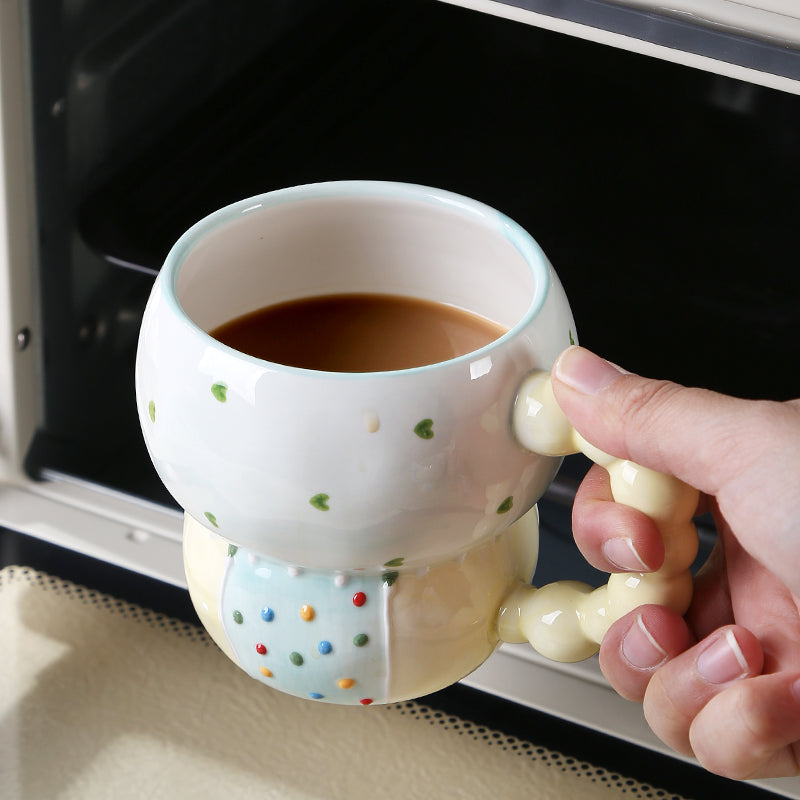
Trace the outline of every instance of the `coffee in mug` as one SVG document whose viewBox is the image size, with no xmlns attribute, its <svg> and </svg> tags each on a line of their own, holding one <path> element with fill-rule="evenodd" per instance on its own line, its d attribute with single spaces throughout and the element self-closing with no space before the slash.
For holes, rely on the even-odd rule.
<svg viewBox="0 0 800 800">
<path fill-rule="evenodd" d="M 426 299 L 385 294 L 335 294 L 303 298 L 262 308 L 226 323 L 210 332 L 215 339 L 235 349 L 266 361 L 313 370 L 339 372 L 375 372 L 407 369 L 449 360 L 480 349 L 504 334 L 508 329 L 492 321 L 463 309 Z"/>
</svg>

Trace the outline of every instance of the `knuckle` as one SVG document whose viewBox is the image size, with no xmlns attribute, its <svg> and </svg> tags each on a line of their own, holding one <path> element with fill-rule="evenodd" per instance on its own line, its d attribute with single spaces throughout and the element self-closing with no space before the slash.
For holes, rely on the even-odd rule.
<svg viewBox="0 0 800 800">
<path fill-rule="evenodd" d="M 745 681 L 737 687 L 736 702 L 733 706 L 732 711 L 745 739 L 749 741 L 748 748 L 753 758 L 760 761 L 768 757 L 774 748 L 774 719 L 770 710 L 762 701 L 754 689 L 754 683 Z"/>
<path fill-rule="evenodd" d="M 690 391 L 685 387 L 669 381 L 655 380 L 648 380 L 635 383 L 621 399 L 620 416 L 624 423 L 626 446 L 633 448 L 635 444 L 644 441 L 658 448 L 659 442 L 650 442 L 653 431 L 669 429 L 672 418 L 681 404 L 676 402 L 681 394 Z"/>
<path fill-rule="evenodd" d="M 682 392 L 686 391 L 685 387 L 668 381 L 647 380 L 637 383 L 627 391 L 622 401 L 621 411 L 622 415 L 629 423 L 650 425 L 654 417 L 665 415 L 672 406 L 677 395 Z"/>
<path fill-rule="evenodd" d="M 661 740 L 675 751 L 691 757 L 694 753 L 689 736 L 690 727 L 693 717 L 693 709 L 685 696 L 675 689 L 675 681 L 669 679 L 668 675 L 670 671 L 667 666 L 656 671 L 646 688 L 643 703 L 643 712 L 648 725 Z"/>
<path fill-rule="evenodd" d="M 726 727 L 729 733 L 728 737 L 715 737 L 707 735 L 706 726 L 700 726 L 699 731 L 693 724 L 690 736 L 696 758 L 702 766 L 710 771 L 735 780 L 748 780 L 762 775 L 766 766 L 772 761 L 783 744 L 775 741 L 775 721 L 768 707 L 764 705 L 752 681 L 744 681 L 726 690 Z"/>
</svg>

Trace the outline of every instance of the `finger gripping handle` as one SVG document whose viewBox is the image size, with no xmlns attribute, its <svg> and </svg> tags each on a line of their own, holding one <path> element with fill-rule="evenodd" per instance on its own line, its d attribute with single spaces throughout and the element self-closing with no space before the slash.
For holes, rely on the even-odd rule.
<svg viewBox="0 0 800 800">
<path fill-rule="evenodd" d="M 540 588 L 522 584 L 508 599 L 500 616 L 500 637 L 509 642 L 529 641 L 542 655 L 558 661 L 577 661 L 588 657 L 598 650 L 603 637 L 612 623 L 640 605 L 655 604 L 666 606 L 681 614 L 687 612 L 692 596 L 692 577 L 689 569 L 697 553 L 697 532 L 692 520 L 698 499 L 698 491 L 675 478 L 640 466 L 630 461 L 613 457 L 593 446 L 575 431 L 555 401 L 548 372 L 537 372 L 526 378 L 520 389 L 513 415 L 514 432 L 521 444 L 531 451 L 544 455 L 558 456 L 581 452 L 608 470 L 612 495 L 615 501 L 642 511 L 656 523 L 665 546 L 665 559 L 659 571 L 645 573 L 613 573 L 606 585 L 593 590 L 588 585 L 573 581 L 559 581 Z"/>
</svg>

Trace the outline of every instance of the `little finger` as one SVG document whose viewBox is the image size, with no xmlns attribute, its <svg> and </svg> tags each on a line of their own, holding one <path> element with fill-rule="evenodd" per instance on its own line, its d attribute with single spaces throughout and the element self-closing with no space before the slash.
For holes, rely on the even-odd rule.
<svg viewBox="0 0 800 800">
<path fill-rule="evenodd" d="M 690 742 L 695 755 L 703 766 L 713 772 L 739 780 L 769 777 L 784 777 L 798 774 L 800 749 L 800 677 L 796 674 L 776 673 L 758 676 L 731 684 L 726 690 L 714 696 L 698 714 L 690 727 Z"/>
<path fill-rule="evenodd" d="M 763 667 L 763 653 L 758 639 L 744 627 L 731 625 L 721 628 L 690 649 L 666 663 L 654 673 L 646 689 L 643 705 L 645 716 L 651 728 L 661 740 L 678 752 L 688 755 L 693 755 L 690 729 L 695 719 L 709 701 L 733 683 L 760 674 Z"/>
</svg>

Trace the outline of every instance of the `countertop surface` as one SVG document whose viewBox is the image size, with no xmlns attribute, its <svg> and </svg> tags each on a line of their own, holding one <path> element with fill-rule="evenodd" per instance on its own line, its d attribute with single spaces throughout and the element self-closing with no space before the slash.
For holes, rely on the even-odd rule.
<svg viewBox="0 0 800 800">
<path fill-rule="evenodd" d="M 265 689 L 231 664 L 199 627 L 23 566 L 0 570 L 0 636 L 5 644 L 5 656 L 0 662 L 0 683 L 5 689 L 0 701 L 0 773 L 5 798 L 141 798 L 219 797 L 231 793 L 238 798 L 483 797 L 505 796 L 543 798 L 679 797 L 618 773 L 416 702 L 361 709 L 315 703 Z"/>
<path fill-rule="evenodd" d="M 0 571 L 0 686 L 0 785 L 4 799 L 33 798 L 217 797 L 346 798 L 374 797 L 699 798 L 725 793 L 726 798 L 769 798 L 767 792 L 713 777 L 702 770 L 460 686 L 414 702 L 355 709 L 317 703 L 266 690 L 233 665 L 198 627 L 185 592 L 17 534 L 0 531 L 0 552 L 5 568 Z"/>
</svg>

